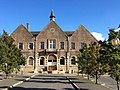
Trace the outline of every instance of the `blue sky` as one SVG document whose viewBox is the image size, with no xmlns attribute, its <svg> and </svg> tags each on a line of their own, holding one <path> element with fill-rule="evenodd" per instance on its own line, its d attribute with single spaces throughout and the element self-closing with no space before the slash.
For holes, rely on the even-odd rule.
<svg viewBox="0 0 120 90">
<path fill-rule="evenodd" d="M 56 17 L 56 23 L 65 31 L 74 31 L 78 28 L 80 24 L 84 25 L 91 33 L 94 32 L 101 33 L 105 39 L 106 38 L 107 38 L 109 30 L 109 28 L 117 28 L 120 23 L 120 0 L 0 0 L 0 33 L 2 34 L 3 29 L 4 29 L 10 34 L 21 24 L 27 25 L 26 24 L 26 23 L 30 23 L 30 30 L 40 31 L 41 30 L 46 26 L 49 21 L 49 16 L 52 9 L 53 9 Z"/>
</svg>

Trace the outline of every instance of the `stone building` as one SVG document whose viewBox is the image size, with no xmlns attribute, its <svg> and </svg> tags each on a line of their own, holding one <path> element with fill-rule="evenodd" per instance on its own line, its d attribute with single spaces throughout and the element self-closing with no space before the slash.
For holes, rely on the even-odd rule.
<svg viewBox="0 0 120 90">
<path fill-rule="evenodd" d="M 86 28 L 82 25 L 80 25 L 76 31 L 64 31 L 56 24 L 55 19 L 54 13 L 52 10 L 50 17 L 50 22 L 46 25 L 44 29 L 40 31 L 31 31 L 29 30 L 29 26 L 28 22 L 26 27 L 23 25 L 18 26 L 16 30 L 11 34 L 12 37 L 15 41 L 15 43 L 19 49 L 21 49 L 26 59 L 26 65 L 22 67 L 25 72 L 30 72 L 51 73 L 63 73 L 67 72 L 72 73 L 77 73 L 78 71 L 78 66 L 76 62 L 77 60 L 77 56 L 79 53 L 79 49 L 83 47 L 86 43 L 88 45 L 92 42 L 93 42 L 97 41 Z"/>
</svg>

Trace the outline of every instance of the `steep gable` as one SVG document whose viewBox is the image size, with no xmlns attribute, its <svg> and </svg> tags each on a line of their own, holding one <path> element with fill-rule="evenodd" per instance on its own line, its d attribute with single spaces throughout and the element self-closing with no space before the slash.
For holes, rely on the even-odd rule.
<svg viewBox="0 0 120 90">
<path fill-rule="evenodd" d="M 93 35 L 82 25 L 80 25 L 80 27 L 72 34 L 71 39 L 71 40 L 75 41 L 73 40 L 78 40 L 82 42 L 90 42 L 91 41 L 92 42 L 97 41 Z"/>
<path fill-rule="evenodd" d="M 26 27 L 21 24 L 22 25 L 18 26 L 16 30 L 11 34 L 12 38 L 16 41 L 31 41 L 33 39 L 33 35 L 28 31 Z"/>
<path fill-rule="evenodd" d="M 61 39 L 59 38 L 64 39 L 66 38 L 66 33 L 62 31 L 62 29 L 52 20 L 51 20 L 42 31 L 38 34 L 37 38 L 42 38 L 43 37 L 47 39 L 48 38 L 52 38 Z"/>
</svg>

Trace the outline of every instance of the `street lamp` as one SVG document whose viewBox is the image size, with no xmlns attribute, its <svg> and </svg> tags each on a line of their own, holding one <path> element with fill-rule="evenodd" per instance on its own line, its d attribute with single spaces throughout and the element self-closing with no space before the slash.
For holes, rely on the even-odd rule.
<svg viewBox="0 0 120 90">
<path fill-rule="evenodd" d="M 120 45 L 120 41 L 119 38 L 115 38 L 114 40 L 113 38 L 111 42 L 113 46 L 115 46 Z"/>
<path fill-rule="evenodd" d="M 113 46 L 117 46 L 120 45 L 120 38 L 119 40 L 118 36 L 120 33 L 120 24 L 119 23 L 118 30 L 117 28 L 118 32 L 118 33 L 115 38 L 116 39 L 112 39 L 111 42 Z"/>
</svg>

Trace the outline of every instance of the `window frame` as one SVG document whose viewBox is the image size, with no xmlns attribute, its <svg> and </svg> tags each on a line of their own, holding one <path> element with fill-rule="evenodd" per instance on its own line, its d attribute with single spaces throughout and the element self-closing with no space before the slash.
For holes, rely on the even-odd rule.
<svg viewBox="0 0 120 90">
<path fill-rule="evenodd" d="M 20 42 L 18 44 L 18 48 L 22 50 L 24 49 L 24 43 Z M 22 44 L 22 48 L 20 48 L 20 44 Z"/>
<path fill-rule="evenodd" d="M 41 41 L 40 44 L 40 49 L 45 49 L 45 42 Z"/>
<path fill-rule="evenodd" d="M 76 65 L 76 57 L 73 56 L 71 59 L 71 65 Z M 73 62 L 73 60 L 74 60 L 74 61 Z"/>
<path fill-rule="evenodd" d="M 85 46 L 87 46 L 87 43 L 83 42 L 81 42 L 80 45 L 80 49 L 81 49 Z"/>
<path fill-rule="evenodd" d="M 28 58 L 28 64 L 29 66 L 33 66 L 34 65 L 34 58 L 33 57 L 30 57 Z M 32 64 L 29 63 L 31 59 L 32 60 Z M 32 59 L 29 58 L 32 58 Z M 32 60 L 33 59 L 33 60 Z"/>
<path fill-rule="evenodd" d="M 63 57 L 60 58 L 60 65 L 65 65 L 65 58 Z M 63 62 L 61 63 L 61 60 L 64 60 Z M 62 63 L 64 63 L 62 64 Z"/>
<path fill-rule="evenodd" d="M 64 43 L 65 42 L 60 42 L 60 49 L 64 49 L 64 45 L 65 47 Z"/>
<path fill-rule="evenodd" d="M 56 39 L 49 39 L 49 43 L 48 43 L 50 51 L 51 50 L 57 49 L 56 48 Z"/>
<path fill-rule="evenodd" d="M 75 42 L 71 42 L 71 49 L 75 49 L 76 45 L 75 47 Z"/>
<path fill-rule="evenodd" d="M 34 44 L 35 43 L 32 42 L 28 43 L 28 48 L 29 50 L 33 50 L 34 48 Z M 30 43 L 31 44 L 33 45 L 31 49 L 30 47 Z"/>
<path fill-rule="evenodd" d="M 45 65 L 45 58 L 43 57 L 42 56 L 39 60 L 39 65 L 41 66 Z M 41 64 L 41 60 L 42 62 L 43 64 Z M 42 60 L 43 60 L 44 61 L 42 61 Z"/>
</svg>

